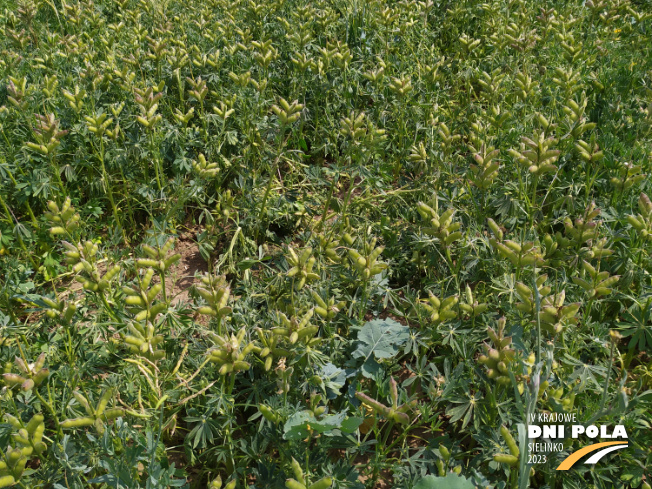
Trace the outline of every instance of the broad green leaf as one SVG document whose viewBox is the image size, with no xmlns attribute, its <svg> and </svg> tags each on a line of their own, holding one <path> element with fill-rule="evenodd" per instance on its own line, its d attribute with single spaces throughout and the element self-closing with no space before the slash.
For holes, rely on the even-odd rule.
<svg viewBox="0 0 652 489">
<path fill-rule="evenodd" d="M 306 438 L 308 435 L 308 425 L 313 432 L 320 433 L 324 433 L 341 428 L 346 416 L 345 412 L 340 413 L 323 417 L 321 420 L 317 420 L 310 411 L 299 411 L 290 417 L 286 422 L 284 426 L 284 438 L 288 440 L 297 440 Z"/>
<path fill-rule="evenodd" d="M 391 319 L 377 319 L 368 322 L 363 326 L 358 334 L 357 348 L 353 353 L 353 358 L 362 359 L 364 364 L 372 355 L 377 359 L 385 359 L 394 357 L 398 352 L 401 346 L 407 342 L 409 338 L 409 328 Z"/>
<path fill-rule="evenodd" d="M 474 489 L 475 487 L 473 483 L 464 477 L 451 473 L 444 477 L 438 477 L 431 475 L 426 476 L 422 478 L 414 485 L 414 489 Z"/>
</svg>

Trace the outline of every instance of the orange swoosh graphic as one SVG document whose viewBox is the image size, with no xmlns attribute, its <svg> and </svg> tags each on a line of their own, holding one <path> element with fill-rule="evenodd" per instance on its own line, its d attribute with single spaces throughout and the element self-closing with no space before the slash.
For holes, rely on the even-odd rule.
<svg viewBox="0 0 652 489">
<path fill-rule="evenodd" d="M 590 453 L 604 447 L 621 444 L 626 444 L 626 441 L 615 441 L 613 442 L 603 442 L 587 446 L 571 454 L 558 466 L 556 470 L 567 470 L 571 468 L 578 460 L 589 453 Z"/>
</svg>

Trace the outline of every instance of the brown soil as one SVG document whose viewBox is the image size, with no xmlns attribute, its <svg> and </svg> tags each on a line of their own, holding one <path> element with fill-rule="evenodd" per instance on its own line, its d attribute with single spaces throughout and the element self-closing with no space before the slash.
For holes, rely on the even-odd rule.
<svg viewBox="0 0 652 489">
<path fill-rule="evenodd" d="M 180 236 L 175 248 L 175 253 L 181 254 L 181 258 L 171 269 L 166 282 L 166 289 L 171 291 L 170 297 L 172 305 L 189 302 L 189 290 L 195 282 L 195 275 L 207 272 L 209 267 L 200 254 L 198 246 L 192 238 L 192 234 L 188 233 Z"/>
</svg>

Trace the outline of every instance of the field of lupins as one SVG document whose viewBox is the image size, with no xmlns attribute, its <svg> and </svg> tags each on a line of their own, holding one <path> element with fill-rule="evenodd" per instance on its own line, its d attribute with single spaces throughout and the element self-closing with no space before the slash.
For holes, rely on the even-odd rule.
<svg viewBox="0 0 652 489">
<path fill-rule="evenodd" d="M 652 3 L 648 0 L 529 1 L 363 0 L 4 0 L 0 5 L 0 357 L 3 373 L 0 400 L 0 487 L 41 488 L 417 488 L 649 488 L 652 481 L 652 200 Z M 599 439 L 562 439 L 563 449 L 532 465 L 525 432 L 532 414 L 573 414 L 579 423 L 626 427 L 629 446 L 594 465 L 579 464 L 568 471 L 554 470 L 567 454 Z"/>
</svg>

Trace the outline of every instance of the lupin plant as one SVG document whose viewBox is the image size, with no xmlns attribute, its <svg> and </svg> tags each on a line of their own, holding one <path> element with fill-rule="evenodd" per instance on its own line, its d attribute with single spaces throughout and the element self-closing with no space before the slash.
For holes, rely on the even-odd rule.
<svg viewBox="0 0 652 489">
<path fill-rule="evenodd" d="M 638 202 L 639 214 L 635 215 L 628 215 L 626 219 L 629 224 L 634 228 L 639 235 L 646 240 L 652 240 L 652 202 L 646 194 L 641 193 Z"/>
<path fill-rule="evenodd" d="M 64 235 L 73 236 L 79 227 L 80 216 L 72 206 L 70 197 L 67 196 L 60 208 L 53 200 L 48 202 L 48 210 L 44 214 L 46 218 L 52 225 L 49 232 L 53 235 Z"/>
<path fill-rule="evenodd" d="M 63 195 L 67 195 L 64 184 L 61 178 L 60 168 L 55 162 L 56 153 L 61 141 L 68 131 L 59 129 L 59 120 L 56 119 L 54 114 L 51 113 L 46 115 L 36 115 L 37 122 L 34 131 L 34 136 L 36 143 L 27 141 L 26 146 L 46 157 L 49 162 L 56 181 Z"/>
<path fill-rule="evenodd" d="M 505 336 L 505 330 L 506 319 L 503 317 L 498 320 L 497 331 L 490 327 L 487 330 L 490 339 L 493 347 L 484 343 L 485 353 L 478 358 L 478 362 L 484 365 L 487 369 L 487 376 L 500 385 L 507 385 L 511 383 L 509 373 L 510 365 L 516 357 L 516 351 L 510 347 L 512 340 L 512 336 Z"/>
<path fill-rule="evenodd" d="M 329 263 L 342 263 L 342 257 L 338 253 L 338 248 L 344 245 L 340 239 L 339 241 L 332 237 L 327 237 L 323 235 L 318 236 L 319 244 L 318 251 L 326 257 Z"/>
<path fill-rule="evenodd" d="M 322 318 L 330 321 L 335 318 L 335 317 L 346 304 L 345 301 L 336 302 L 336 298 L 332 296 L 327 299 L 323 299 L 316 291 L 312 291 L 311 295 L 316 304 L 314 311 Z"/>
<path fill-rule="evenodd" d="M 163 287 L 161 283 L 150 286 L 154 273 L 153 269 L 149 268 L 137 279 L 136 287 L 123 286 L 122 291 L 126 295 L 125 302 L 128 311 L 134 315 L 133 321 L 127 322 L 128 334 L 124 334 L 123 338 L 129 349 L 137 355 L 141 355 L 151 361 L 156 361 L 165 357 L 165 351 L 158 349 L 158 345 L 162 343 L 165 338 L 156 332 L 155 322 L 158 315 L 167 310 L 167 304 L 163 302 L 158 302 L 157 298 Z"/>
<path fill-rule="evenodd" d="M 8 446 L 5 453 L 3 455 L 4 460 L 0 460 L 0 488 L 9 487 L 14 485 L 19 482 L 26 468 L 26 466 L 29 460 L 28 456 L 24 454 L 21 448 Z"/>
<path fill-rule="evenodd" d="M 582 288 L 588 295 L 592 299 L 597 297 L 606 296 L 613 292 L 612 286 L 621 278 L 617 275 L 613 276 L 612 277 L 608 271 L 600 271 L 599 266 L 599 261 L 597 267 L 595 267 L 585 260 L 582 260 L 582 276 L 571 277 L 574 283 Z"/>
<path fill-rule="evenodd" d="M 218 477 L 212 480 L 207 488 L 212 489 L 221 489 L 223 484 L 221 476 L 218 475 Z M 236 489 L 237 479 L 233 479 L 227 483 L 224 487 L 224 489 Z"/>
<path fill-rule="evenodd" d="M 44 116 L 37 114 L 37 125 L 34 131 L 34 135 L 37 142 L 35 143 L 30 142 L 26 143 L 27 147 L 46 156 L 54 156 L 57 148 L 60 144 L 62 139 L 68 132 L 67 130 L 59 130 L 59 123 L 54 114 L 48 114 Z"/>
<path fill-rule="evenodd" d="M 454 143 L 461 139 L 462 136 L 459 134 L 453 134 L 446 124 L 442 121 L 439 125 L 437 132 L 442 141 L 440 143 L 444 156 L 447 157 L 451 154 Z"/>
<path fill-rule="evenodd" d="M 232 334 L 223 336 L 212 334 L 210 336 L 217 345 L 208 351 L 208 359 L 219 366 L 219 374 L 223 376 L 245 370 L 249 369 L 251 365 L 246 359 L 249 354 L 256 348 L 254 342 L 245 342 L 246 331 L 243 327 L 236 335 Z"/>
<path fill-rule="evenodd" d="M 614 188 L 621 192 L 626 191 L 643 181 L 644 181 L 647 175 L 642 173 L 642 165 L 635 165 L 631 163 L 623 163 L 619 165 L 618 171 L 618 175 L 611 178 L 610 181 Z"/>
<path fill-rule="evenodd" d="M 279 119 L 281 125 L 285 126 L 290 125 L 295 122 L 300 118 L 302 109 L 305 107 L 296 100 L 291 103 L 287 102 L 284 98 L 279 98 L 279 105 L 273 105 L 271 109 Z"/>
<path fill-rule="evenodd" d="M 310 321 L 314 313 L 314 309 L 309 309 L 300 319 L 293 316 L 289 319 L 282 311 L 277 314 L 280 323 L 280 327 L 272 328 L 272 334 L 284 337 L 293 345 L 300 341 L 307 346 L 313 346 L 319 343 L 320 338 L 315 337 L 319 330 L 318 326 L 311 325 Z"/>
<path fill-rule="evenodd" d="M 0 487 L 78 487 L 113 483 L 132 489 L 195 486 L 230 489 L 253 484 L 305 489 L 352 485 L 379 486 L 381 479 L 402 487 L 578 487 L 583 484 L 648 487 L 651 475 L 638 455 L 652 445 L 644 429 L 629 435 L 630 449 L 602 459 L 595 470 L 554 471 L 563 454 L 550 452 L 531 477 L 524 445 L 513 451 L 516 429 L 539 410 L 566 414 L 580 405 L 586 423 L 622 419 L 629 432 L 649 410 L 649 286 L 652 209 L 649 180 L 652 119 L 650 13 L 644 1 L 617 0 L 436 2 L 429 0 L 350 2 L 262 0 L 133 0 L 65 2 L 16 0 L 0 11 L 0 231 L 0 353 L 4 353 L 0 413 L 10 412 L 0 430 Z M 112 385 L 125 420 L 106 422 L 102 437 L 93 427 L 103 384 Z M 40 374 L 13 364 L 17 354 L 28 369 L 45 352 L 51 375 L 30 385 Z M 406 425 L 399 409 L 405 395 L 390 376 L 420 402 Z M 487 339 L 485 322 L 503 315 L 510 328 Z M 429 450 L 406 450 L 421 443 L 423 433 L 439 436 Z M 162 252 L 167 238 L 184 234 L 176 249 Z M 374 398 L 354 409 L 356 389 Z M 171 463 L 181 445 L 186 456 L 183 468 Z M 73 392 L 92 402 L 91 415 Z"/>
<path fill-rule="evenodd" d="M 424 171 L 427 169 L 428 155 L 425 146 L 423 142 L 419 142 L 418 146 L 414 144 L 411 149 L 410 155 L 408 157 L 408 161 L 412 162 L 415 166 L 418 171 Z"/>
<path fill-rule="evenodd" d="M 43 366 L 45 365 L 46 354 L 42 353 L 35 362 L 28 364 L 20 357 L 16 357 L 14 362 L 18 369 L 19 373 L 4 372 L 3 379 L 6 385 L 10 388 L 20 386 L 20 390 L 27 391 L 37 387 L 47 379 L 49 375 L 49 370 Z"/>
<path fill-rule="evenodd" d="M 109 404 L 113 397 L 114 393 L 114 389 L 105 389 L 101 395 L 95 407 L 92 406 L 87 398 L 78 391 L 73 391 L 73 394 L 79 405 L 84 409 L 86 416 L 63 420 L 60 424 L 63 429 L 76 429 L 91 426 L 93 425 L 98 435 L 102 435 L 105 430 L 105 425 L 107 421 L 111 421 L 119 417 L 123 416 L 125 412 L 123 408 L 109 408 Z"/>
<path fill-rule="evenodd" d="M 495 454 L 493 457 L 496 462 L 502 463 L 507 465 L 511 467 L 517 467 L 519 464 L 520 455 L 520 451 L 516 442 L 511 434 L 507 428 L 503 424 L 500 429 L 500 433 L 507 446 L 510 453 L 508 454 Z"/>
<path fill-rule="evenodd" d="M 531 173 L 536 176 L 540 176 L 544 174 L 554 172 L 557 168 L 554 164 L 560 155 L 560 151 L 554 148 L 558 141 L 553 137 L 546 137 L 543 131 L 531 138 L 523 136 L 521 139 L 521 145 L 519 150 L 511 149 L 508 152 L 514 159 Z"/>
<path fill-rule="evenodd" d="M 489 218 L 488 223 L 494 237 L 489 239 L 490 244 L 496 249 L 501 257 L 508 259 L 511 263 L 518 271 L 527 266 L 535 266 L 541 264 L 544 259 L 541 249 L 532 242 L 527 242 L 520 244 L 512 240 L 507 239 L 503 239 L 503 232 L 493 219 Z"/>
<path fill-rule="evenodd" d="M 163 189 L 162 180 L 163 168 L 158 154 L 155 148 L 155 139 L 154 128 L 162 119 L 161 114 L 157 114 L 159 102 L 163 95 L 162 91 L 164 86 L 164 80 L 154 87 L 150 86 L 145 89 L 140 89 L 134 86 L 134 98 L 136 103 L 139 107 L 141 114 L 135 118 L 146 130 L 148 134 L 150 151 L 150 157 L 154 163 L 155 174 L 157 185 L 159 192 Z M 144 175 L 147 180 L 149 173 L 147 162 L 144 167 Z"/>
<path fill-rule="evenodd" d="M 307 247 L 298 255 L 291 246 L 288 246 L 288 254 L 287 260 L 291 268 L 287 271 L 287 276 L 293 279 L 294 286 L 296 290 L 302 289 L 307 282 L 319 279 L 319 275 L 312 271 L 317 259 L 312 254 L 312 247 Z"/>
<path fill-rule="evenodd" d="M 540 299 L 540 309 L 539 318 L 542 329 L 552 335 L 559 334 L 567 325 L 577 323 L 578 319 L 576 315 L 581 306 L 580 302 L 564 305 L 566 294 L 564 290 L 551 295 L 551 287 L 544 285 L 548 275 L 542 275 L 537 278 L 536 282 Z M 515 287 L 516 291 L 522 302 L 516 304 L 517 309 L 527 314 L 536 315 L 536 300 L 533 290 L 522 282 L 518 282 Z"/>
<path fill-rule="evenodd" d="M 3 418 L 16 432 L 12 433 L 12 440 L 26 458 L 32 455 L 40 455 L 45 452 L 47 446 L 43 440 L 45 429 L 44 416 L 39 413 L 33 415 L 31 419 L 25 424 L 19 419 L 9 414 L 5 414 Z M 3 468 L 0 463 L 0 474 Z"/>
<path fill-rule="evenodd" d="M 465 290 L 465 297 L 464 295 L 465 302 L 461 302 L 459 305 L 460 310 L 464 313 L 474 318 L 475 318 L 487 310 L 489 304 L 485 303 L 479 303 L 474 297 L 471 287 L 467 283 Z"/>
<path fill-rule="evenodd" d="M 156 113 L 158 108 L 159 102 L 163 95 L 161 92 L 164 86 L 164 82 L 161 82 L 157 87 L 149 87 L 145 89 L 134 88 L 135 95 L 134 98 L 141 111 L 141 115 L 136 118 L 138 122 L 148 129 L 152 129 L 156 124 L 162 120 L 162 116 Z"/>
<path fill-rule="evenodd" d="M 463 234 L 458 230 L 462 227 L 460 222 L 454 223 L 453 218 L 456 209 L 449 209 L 440 215 L 436 210 L 423 202 L 419 202 L 417 208 L 419 213 L 427 224 L 426 226 L 422 228 L 423 232 L 438 239 L 441 246 L 446 250 L 447 258 L 451 259 L 449 249 L 451 245 L 462 238 Z"/>
<path fill-rule="evenodd" d="M 487 148 L 483 145 L 480 152 L 475 153 L 473 157 L 476 163 L 471 165 L 471 169 L 473 173 L 471 180 L 475 186 L 482 190 L 486 190 L 490 188 L 499 171 L 500 163 L 494 160 L 499 154 L 499 150 L 495 149 L 492 147 Z"/>
<path fill-rule="evenodd" d="M 432 324 L 439 325 L 451 320 L 457 318 L 458 314 L 455 308 L 459 301 L 458 296 L 451 296 L 442 300 L 431 292 L 429 292 L 429 297 L 420 301 L 420 306 L 426 313 L 428 319 Z"/>
<path fill-rule="evenodd" d="M 59 324 L 69 324 L 77 310 L 77 305 L 75 302 L 67 303 L 56 298 L 54 300 L 47 297 L 42 297 L 41 301 L 45 303 L 48 307 L 46 310 L 46 315 L 52 319 L 56 319 Z"/>
<path fill-rule="evenodd" d="M 354 269 L 365 283 L 372 277 L 380 273 L 388 267 L 388 264 L 377 260 L 384 250 L 383 246 L 376 247 L 377 239 L 372 237 L 370 240 L 363 242 L 363 247 L 361 251 L 351 248 L 348 249 L 348 257 Z"/>
<path fill-rule="evenodd" d="M 28 93 L 27 78 L 23 77 L 19 79 L 9 75 L 9 82 L 6 88 L 8 93 L 7 98 L 10 103 L 17 109 L 21 111 L 26 109 L 28 102 L 26 99 Z"/>
<path fill-rule="evenodd" d="M 87 94 L 86 90 L 78 88 L 80 87 L 75 85 L 74 93 L 64 89 L 63 88 L 62 92 L 64 96 L 68 101 L 70 107 L 78 114 L 83 110 L 84 100 Z"/>
<path fill-rule="evenodd" d="M 574 406 L 574 402 L 576 398 L 576 392 L 572 389 L 565 389 L 562 385 L 555 389 L 553 388 L 546 389 L 548 394 L 547 399 L 552 408 L 557 410 L 559 408 L 566 412 L 572 412 Z"/>
<path fill-rule="evenodd" d="M 143 250 L 148 257 L 136 259 L 136 268 L 146 268 L 150 267 L 158 272 L 163 294 L 163 299 L 166 304 L 168 302 L 165 279 L 167 271 L 177 262 L 181 259 L 181 255 L 178 253 L 168 256 L 173 249 L 175 244 L 175 238 L 169 237 L 162 246 L 157 242 L 155 247 L 145 244 L 141 245 Z"/>
<path fill-rule="evenodd" d="M 193 160 L 192 164 L 195 171 L 202 177 L 207 179 L 211 179 L 216 177 L 220 173 L 220 168 L 218 164 L 213 162 L 208 162 L 203 154 L 200 153 L 198 156 L 198 161 Z"/>
<path fill-rule="evenodd" d="M 232 312 L 232 308 L 228 305 L 230 298 L 230 288 L 224 276 L 219 276 L 207 273 L 200 278 L 201 285 L 196 285 L 195 288 L 197 292 L 207 304 L 197 308 L 197 313 L 210 316 L 216 318 L 218 322 L 217 326 L 218 334 L 221 334 L 223 320 Z"/>
<path fill-rule="evenodd" d="M 264 330 L 261 328 L 257 328 L 256 331 L 261 346 L 257 346 L 254 350 L 263 361 L 265 371 L 269 371 L 271 369 L 273 361 L 283 358 L 289 358 L 291 355 L 290 351 L 279 346 L 279 343 L 283 341 L 284 336 L 280 335 L 274 333 L 274 330 Z"/>
<path fill-rule="evenodd" d="M 586 142 L 582 140 L 578 140 L 575 147 L 579 154 L 580 158 L 588 164 L 594 165 L 600 162 L 604 157 L 604 152 L 600 150 L 599 145 L 592 140 L 590 142 Z"/>
<path fill-rule="evenodd" d="M 285 485 L 287 489 L 326 489 L 330 488 L 333 482 L 332 477 L 324 477 L 314 483 L 310 484 L 305 475 L 303 470 L 298 462 L 293 457 L 291 465 L 294 476 L 294 478 L 287 479 Z"/>
<path fill-rule="evenodd" d="M 414 400 L 400 405 L 398 403 L 398 393 L 397 384 L 394 378 L 390 377 L 389 385 L 390 389 L 390 395 L 392 402 L 392 406 L 387 406 L 363 393 L 359 391 L 355 393 L 355 397 L 363 403 L 363 405 L 367 406 L 373 410 L 375 414 L 383 416 L 392 422 L 404 425 L 409 425 L 413 418 L 410 414 L 414 409 L 418 401 Z"/>
<path fill-rule="evenodd" d="M 66 264 L 73 265 L 73 271 L 76 273 L 75 280 L 82 284 L 83 288 L 88 291 L 97 292 L 103 297 L 111 282 L 117 276 L 120 271 L 120 265 L 115 265 L 102 274 L 98 266 L 98 253 L 99 249 L 98 244 L 90 241 L 79 243 L 75 246 L 66 241 L 62 241 L 62 244 L 66 250 L 64 254 Z"/>
<path fill-rule="evenodd" d="M 259 411 L 265 419 L 269 421 L 273 424 L 277 424 L 283 420 L 282 416 L 277 412 L 275 410 L 264 404 L 259 404 L 258 407 Z"/>
<path fill-rule="evenodd" d="M 566 125 L 570 133 L 574 138 L 578 138 L 587 131 L 592 130 L 596 127 L 596 123 L 586 122 L 585 112 L 588 102 L 585 94 L 583 92 L 579 103 L 570 98 L 566 101 L 567 105 L 563 107 L 563 110 L 567 116 Z"/>
<path fill-rule="evenodd" d="M 595 204 L 593 201 L 586 209 L 583 216 L 581 218 L 577 218 L 574 222 L 568 217 L 564 218 L 565 236 L 570 239 L 572 243 L 571 245 L 579 249 L 583 244 L 590 240 L 597 238 L 597 235 L 599 222 L 595 220 L 601 213 L 600 209 L 596 208 Z"/>
</svg>

